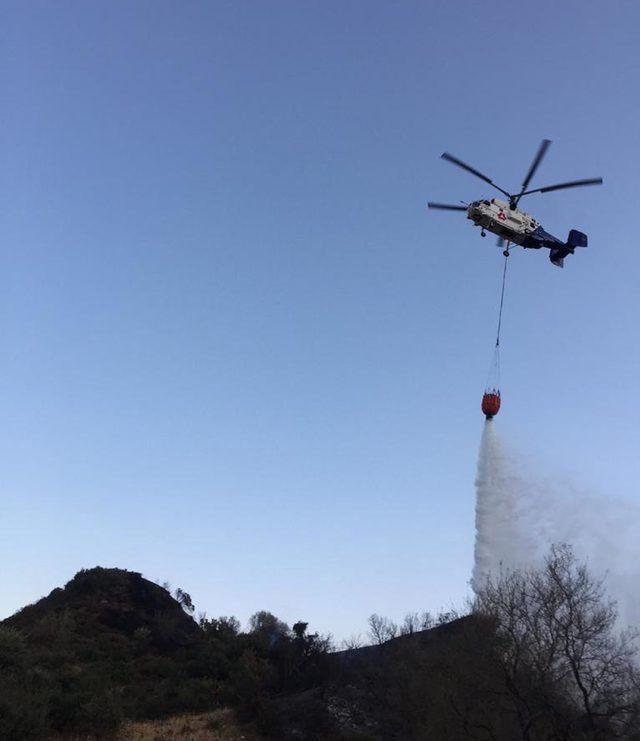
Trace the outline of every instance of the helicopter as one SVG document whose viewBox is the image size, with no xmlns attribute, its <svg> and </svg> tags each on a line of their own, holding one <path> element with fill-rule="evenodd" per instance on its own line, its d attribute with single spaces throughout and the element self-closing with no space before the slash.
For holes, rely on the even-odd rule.
<svg viewBox="0 0 640 741">
<path fill-rule="evenodd" d="M 497 246 L 504 248 L 503 254 L 508 257 L 513 243 L 527 249 L 549 248 L 550 252 L 550 261 L 557 267 L 563 267 L 565 256 L 575 253 L 575 247 L 587 247 L 587 235 L 575 229 L 570 230 L 566 243 L 544 230 L 537 220 L 517 207 L 522 197 L 535 193 L 545 193 L 562 189 L 602 184 L 603 178 L 584 179 L 552 185 L 531 190 L 526 190 L 552 142 L 544 138 L 524 179 L 520 192 L 516 194 L 511 194 L 493 182 L 490 178 L 446 151 L 441 158 L 463 169 L 484 181 L 502 193 L 508 200 L 496 198 L 479 200 L 461 206 L 432 202 L 428 202 L 428 208 L 453 211 L 466 211 L 468 219 L 481 228 L 481 237 L 486 236 L 486 230 L 498 236 Z"/>
</svg>

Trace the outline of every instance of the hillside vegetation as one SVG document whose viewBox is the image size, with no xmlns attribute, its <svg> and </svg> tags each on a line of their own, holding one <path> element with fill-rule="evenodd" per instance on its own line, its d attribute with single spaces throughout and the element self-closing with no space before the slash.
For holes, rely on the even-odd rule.
<svg viewBox="0 0 640 741">
<path fill-rule="evenodd" d="M 135 572 L 100 568 L 80 571 L 68 584 L 0 623 L 0 738 L 4 740 L 57 738 L 206 739 L 271 739 L 307 741 L 376 740 L 583 741 L 640 740 L 640 683 L 635 662 L 635 634 L 617 633 L 615 606 L 607 601 L 602 588 L 566 547 L 553 550 L 541 571 L 507 574 L 494 583 L 488 582 L 467 617 L 442 616 L 437 626 L 424 630 L 427 621 L 408 615 L 400 632 L 391 621 L 372 614 L 369 623 L 373 645 L 334 652 L 328 638 L 310 632 L 303 621 L 290 627 L 267 611 L 257 612 L 244 632 L 235 618 L 193 619 L 191 596 L 177 589 L 174 595 Z"/>
</svg>

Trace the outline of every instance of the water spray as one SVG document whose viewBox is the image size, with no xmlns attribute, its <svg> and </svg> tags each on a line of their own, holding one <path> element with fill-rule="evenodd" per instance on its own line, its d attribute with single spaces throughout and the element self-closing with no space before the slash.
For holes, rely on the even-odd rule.
<svg viewBox="0 0 640 741">
<path fill-rule="evenodd" d="M 543 478 L 537 470 L 532 470 L 519 455 L 504 444 L 493 421 L 486 421 L 481 439 L 476 480 L 476 529 L 475 558 L 471 586 L 477 592 L 488 581 L 515 569 L 540 568 L 552 544 L 569 544 L 595 577 L 604 579 L 605 590 L 617 603 L 621 626 L 634 625 L 640 627 L 640 594 L 637 589 L 640 578 L 640 510 L 634 503 L 609 496 L 605 497 L 583 490 L 559 477 Z"/>
</svg>

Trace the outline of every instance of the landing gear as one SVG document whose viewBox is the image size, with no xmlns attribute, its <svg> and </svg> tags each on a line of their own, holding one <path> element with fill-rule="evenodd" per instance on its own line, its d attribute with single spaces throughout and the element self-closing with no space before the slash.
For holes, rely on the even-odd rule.
<svg viewBox="0 0 640 741">
<path fill-rule="evenodd" d="M 510 255 L 510 254 L 509 250 L 505 250 L 504 249 L 503 254 L 505 257 L 509 257 Z"/>
<path fill-rule="evenodd" d="M 486 233 L 483 228 L 481 231 L 481 237 L 486 237 Z"/>
</svg>

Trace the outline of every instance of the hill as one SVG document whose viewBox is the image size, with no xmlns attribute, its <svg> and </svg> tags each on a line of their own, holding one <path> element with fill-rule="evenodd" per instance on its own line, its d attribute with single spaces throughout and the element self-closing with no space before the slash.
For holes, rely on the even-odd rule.
<svg viewBox="0 0 640 741">
<path fill-rule="evenodd" d="M 149 649 L 154 649 L 162 653 L 169 653 L 189 643 L 200 632 L 196 623 L 164 588 L 142 577 L 140 573 L 113 568 L 96 568 L 80 571 L 62 588 L 57 588 L 36 603 L 25 607 L 4 621 L 4 625 L 21 631 L 35 645 L 46 646 L 58 624 L 64 624 L 66 638 L 72 636 L 77 646 L 77 655 L 85 661 L 92 657 L 97 647 L 102 644 L 111 651 L 117 646 L 125 651 L 134 647 L 139 650 L 141 642 Z"/>
<path fill-rule="evenodd" d="M 234 707 L 242 723 L 256 721 L 261 737 L 287 738 L 288 711 L 282 699 L 320 686 L 329 671 L 327 638 L 307 633 L 305 622 L 290 628 L 266 610 L 253 615 L 249 631 L 243 634 L 236 618 L 193 620 L 190 597 L 178 591 L 179 601 L 166 590 L 133 571 L 98 567 L 78 572 L 65 586 L 0 622 L 0 739 L 42 738 L 54 734 L 96 735 L 114 733 L 126 721 L 146 721 L 184 714 L 200 714 Z"/>
<path fill-rule="evenodd" d="M 81 571 L 62 588 L 55 589 L 45 597 L 0 623 L 0 663 L 11 670 L 0 679 L 1 737 L 28 738 L 46 728 L 62 732 L 108 732 L 118 727 L 123 718 L 144 719 L 190 710 L 199 711 L 212 709 L 215 682 L 197 663 L 203 643 L 202 631 L 193 619 L 165 589 L 145 579 L 137 572 L 97 567 Z M 20 686 L 30 688 L 29 695 L 20 691 Z"/>
<path fill-rule="evenodd" d="M 566 546 L 555 549 L 539 572 L 511 573 L 479 594 L 473 614 L 455 620 L 444 614 L 436 627 L 397 637 L 394 624 L 373 614 L 369 626 L 379 645 L 332 653 L 330 639 L 308 631 L 306 621 L 289 626 L 267 611 L 255 612 L 245 633 L 235 618 L 193 619 L 190 597 L 177 589 L 175 597 L 135 572 L 97 568 L 79 572 L 67 585 L 0 623 L 0 740 L 113 737 L 226 739 L 243 736 L 284 741 L 395 741 L 445 739 L 600 741 L 611 738 L 640 741 L 640 679 L 636 663 L 635 633 L 616 634 L 616 611 L 597 582 Z M 406 630 L 417 622 L 405 620 Z"/>
<path fill-rule="evenodd" d="M 424 723 L 422 704 L 437 666 L 452 659 L 461 667 L 460 646 L 471 634 L 475 621 L 468 618 L 371 646 L 332 653 L 329 639 L 307 631 L 306 622 L 289 627 L 269 612 L 256 612 L 244 634 L 233 617 L 196 621 L 169 592 L 136 572 L 98 567 L 80 571 L 64 586 L 0 623 L 0 719 L 1 739 L 42 738 L 49 734 L 105 735 L 123 728 L 133 733 L 162 735 L 190 725 L 206 738 L 215 736 L 208 726 L 212 714 L 224 712 L 226 727 L 249 723 L 259 737 L 277 739 L 406 738 L 407 725 Z M 147 722 L 188 714 L 192 721 L 170 720 L 155 726 Z M 177 592 L 185 607 L 192 610 L 189 597 Z"/>
</svg>

